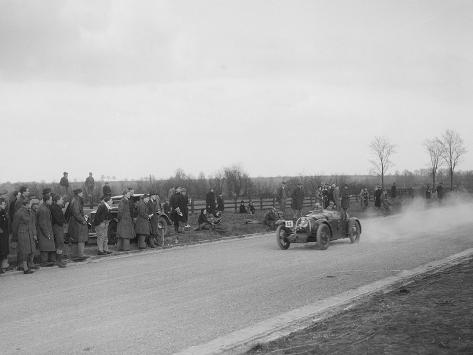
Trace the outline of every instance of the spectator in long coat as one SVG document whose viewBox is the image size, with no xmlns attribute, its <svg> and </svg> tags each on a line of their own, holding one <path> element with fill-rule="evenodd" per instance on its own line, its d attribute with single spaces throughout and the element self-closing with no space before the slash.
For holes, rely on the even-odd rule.
<svg viewBox="0 0 473 355">
<path fill-rule="evenodd" d="M 279 205 L 279 209 L 282 213 L 283 217 L 284 217 L 286 210 L 287 199 L 289 195 L 287 188 L 286 182 L 284 181 L 283 181 L 277 192 L 276 203 L 277 201 Z"/>
<path fill-rule="evenodd" d="M 437 193 L 437 197 L 439 201 L 439 202 L 443 202 L 442 201 L 444 197 L 444 189 L 443 184 L 441 181 L 439 185 L 438 185 L 436 189 Z"/>
<path fill-rule="evenodd" d="M 89 172 L 89 176 L 86 178 L 84 186 L 85 186 L 86 190 L 87 198 L 89 202 L 91 210 L 93 208 L 93 204 L 95 185 L 95 180 L 94 180 L 92 172 Z"/>
<path fill-rule="evenodd" d="M 149 201 L 149 196 L 145 193 L 139 201 L 136 206 L 137 212 L 137 217 L 135 225 L 135 233 L 138 238 L 138 247 L 141 249 L 146 249 L 147 245 L 146 241 L 148 237 L 149 239 L 151 229 L 150 222 L 150 215 L 148 212 L 148 207 L 147 205 Z"/>
<path fill-rule="evenodd" d="M 0 274 L 5 272 L 8 267 L 9 243 L 9 238 L 10 228 L 9 217 L 7 209 L 6 200 L 0 196 L 0 262 L 1 260 Z"/>
<path fill-rule="evenodd" d="M 70 197 L 70 187 L 68 177 L 68 172 L 63 172 L 63 176 L 60 180 L 61 194 L 66 196 L 69 197 Z"/>
<path fill-rule="evenodd" d="M 296 188 L 293 192 L 291 198 L 292 196 L 292 202 L 291 207 L 293 210 L 293 218 L 297 218 L 301 217 L 302 213 L 303 204 L 304 198 L 304 192 L 302 183 L 298 183 Z"/>
<path fill-rule="evenodd" d="M 179 228 L 179 222 L 184 220 L 183 210 L 186 206 L 186 201 L 182 195 L 181 193 L 181 189 L 177 188 L 175 193 L 171 199 L 170 201 L 171 211 L 172 211 L 170 216 L 174 223 L 174 229 L 176 233 L 182 233 Z M 176 238 L 176 242 L 179 242 L 178 238 Z"/>
<path fill-rule="evenodd" d="M 206 197 L 206 206 L 207 212 L 211 214 L 215 214 L 216 208 L 216 198 L 215 193 L 213 188 L 211 188 L 207 194 Z"/>
<path fill-rule="evenodd" d="M 334 184 L 332 185 L 333 191 L 333 196 L 334 202 L 338 209 L 340 208 L 341 204 L 341 199 L 339 186 L 337 186 Z"/>
<path fill-rule="evenodd" d="M 63 254 L 65 246 L 64 241 L 64 231 L 65 219 L 64 214 L 62 209 L 64 204 L 62 196 L 58 195 L 53 195 L 53 202 L 50 208 L 51 214 L 53 232 L 56 251 L 56 262 L 57 266 L 62 268 L 67 267 L 63 259 L 64 255 Z"/>
<path fill-rule="evenodd" d="M 36 248 L 35 241 L 37 240 L 35 215 L 32 209 L 33 200 L 22 199 L 23 206 L 18 209 L 15 213 L 12 228 L 12 247 L 17 249 L 18 254 L 20 254 L 22 258 L 21 257 L 22 268 L 25 274 L 33 273 L 33 269 L 37 269 L 38 267 L 34 265 L 33 261 Z"/>
<path fill-rule="evenodd" d="M 88 239 L 88 227 L 83 208 L 83 193 L 82 189 L 76 189 L 73 191 L 74 195 L 69 207 L 71 212 L 71 217 L 69 221 L 68 232 L 69 238 L 73 245 L 72 258 L 73 261 L 83 261 L 89 257 L 84 255 L 85 244 Z"/>
<path fill-rule="evenodd" d="M 118 221 L 117 230 L 118 246 L 118 250 L 123 250 L 125 251 L 130 250 L 130 239 L 135 238 L 135 233 L 133 221 L 130 210 L 130 199 L 134 190 L 128 190 L 124 192 L 123 197 L 120 202 L 118 208 L 118 216 L 117 214 Z"/>
<path fill-rule="evenodd" d="M 381 207 L 382 199 L 382 191 L 380 186 L 378 185 L 375 190 L 374 193 L 374 203 L 375 207 L 379 208 Z"/>
<path fill-rule="evenodd" d="M 56 261 L 56 250 L 55 246 L 51 212 L 49 207 L 51 206 L 52 202 L 52 198 L 50 193 L 50 189 L 45 189 L 43 192 L 43 204 L 39 208 L 36 216 L 37 218 L 37 229 L 38 243 L 40 254 L 41 266 L 51 266 L 55 265 Z"/>
<path fill-rule="evenodd" d="M 150 218 L 150 224 L 151 228 L 150 233 L 149 244 L 151 248 L 155 248 L 159 243 L 159 237 L 158 239 L 159 230 L 158 226 L 161 207 L 159 196 L 156 192 L 152 192 L 149 200 L 147 205 L 148 209 L 148 213 L 151 217 Z"/>
<path fill-rule="evenodd" d="M 110 211 L 111 207 L 109 206 L 110 196 L 106 194 L 102 199 L 98 206 L 94 219 L 94 224 L 97 237 L 97 255 L 106 255 L 111 254 L 108 248 L 108 229 L 110 221 L 112 217 Z"/>
</svg>

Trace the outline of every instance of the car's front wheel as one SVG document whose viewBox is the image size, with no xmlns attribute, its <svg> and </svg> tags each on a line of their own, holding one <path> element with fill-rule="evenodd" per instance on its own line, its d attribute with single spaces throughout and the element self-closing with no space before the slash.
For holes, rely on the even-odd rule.
<svg viewBox="0 0 473 355">
<path fill-rule="evenodd" d="M 317 229 L 317 242 L 319 245 L 320 249 L 325 250 L 328 248 L 330 241 L 330 231 L 329 227 L 325 224 L 320 224 L 318 228 Z"/>
<path fill-rule="evenodd" d="M 286 250 L 289 248 L 290 244 L 290 243 L 287 239 L 287 232 L 284 230 L 282 225 L 281 225 L 277 227 L 276 232 L 276 240 L 278 245 L 282 250 Z"/>
</svg>

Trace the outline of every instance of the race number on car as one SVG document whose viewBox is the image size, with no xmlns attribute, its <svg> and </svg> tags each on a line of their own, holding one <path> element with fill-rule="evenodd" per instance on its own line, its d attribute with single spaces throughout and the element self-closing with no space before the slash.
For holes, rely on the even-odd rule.
<svg viewBox="0 0 473 355">
<path fill-rule="evenodd" d="M 285 221 L 285 227 L 290 228 L 294 227 L 293 226 L 293 221 L 289 220 L 291 221 Z"/>
</svg>

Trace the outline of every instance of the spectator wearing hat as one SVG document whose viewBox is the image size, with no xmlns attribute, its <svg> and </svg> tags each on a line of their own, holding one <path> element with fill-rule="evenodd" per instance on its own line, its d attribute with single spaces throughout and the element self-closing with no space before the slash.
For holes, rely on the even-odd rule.
<svg viewBox="0 0 473 355">
<path fill-rule="evenodd" d="M 68 172 L 63 172 L 63 176 L 60 180 L 61 194 L 66 196 L 70 196 L 70 187 L 68 179 Z"/>
<path fill-rule="evenodd" d="M 108 248 L 108 229 L 110 221 L 112 218 L 110 211 L 111 208 L 109 204 L 110 199 L 111 199 L 109 195 L 104 195 L 98 207 L 95 215 L 94 220 L 95 229 L 97 237 L 97 249 L 98 247 L 97 255 L 106 255 L 111 254 Z"/>
<path fill-rule="evenodd" d="M 285 181 L 283 181 L 278 189 L 276 199 L 276 201 L 279 205 L 279 209 L 284 217 L 286 210 L 287 199 L 289 195 L 287 188 L 287 185 Z"/>
<path fill-rule="evenodd" d="M 68 234 L 73 247 L 72 256 L 72 261 L 83 261 L 89 257 L 84 255 L 85 244 L 88 239 L 88 227 L 86 218 L 84 213 L 83 206 L 83 192 L 81 188 L 73 190 L 74 195 L 69 207 L 71 215 L 68 228 Z"/>
<path fill-rule="evenodd" d="M 41 266 L 52 266 L 56 264 L 56 250 L 55 246 L 51 212 L 49 207 L 52 205 L 51 189 L 43 189 L 43 203 L 39 206 L 36 217 L 37 218 L 36 222 L 37 229 L 38 245 L 40 253 Z"/>
<path fill-rule="evenodd" d="M 377 185 L 377 186 L 374 192 L 374 203 L 375 207 L 380 208 L 381 206 L 382 200 L 382 196 L 383 190 L 382 192 L 381 186 Z"/>
<path fill-rule="evenodd" d="M 14 205 L 14 211 L 13 216 L 15 212 L 16 213 L 17 210 L 24 206 L 24 200 L 26 200 L 29 198 L 30 192 L 29 188 L 26 186 L 21 186 L 19 190 L 19 195 L 18 195 Z"/>
<path fill-rule="evenodd" d="M 89 172 L 89 176 L 86 179 L 84 184 L 88 201 L 92 210 L 93 207 L 93 196 L 95 188 L 95 180 L 94 180 L 92 172 Z"/>
<path fill-rule="evenodd" d="M 111 188 L 108 181 L 107 180 L 102 188 L 103 196 L 111 196 L 112 194 Z"/>
<path fill-rule="evenodd" d="M 135 236 L 135 232 L 131 213 L 130 200 L 133 194 L 133 189 L 129 189 L 123 193 L 123 197 L 120 202 L 118 208 L 118 223 L 117 228 L 118 246 L 118 250 L 126 251 L 130 250 L 130 239 L 133 239 Z"/>
<path fill-rule="evenodd" d="M 64 214 L 62 209 L 64 204 L 63 197 L 60 195 L 53 195 L 53 202 L 50 207 L 52 223 L 56 253 L 56 262 L 57 266 L 62 268 L 66 267 L 64 259 L 64 229 L 65 219 Z"/>
<path fill-rule="evenodd" d="M 242 200 L 239 207 L 239 213 L 245 213 L 245 214 L 249 212 L 247 211 L 244 200 Z"/>
<path fill-rule="evenodd" d="M 33 273 L 33 269 L 38 269 L 39 267 L 34 264 L 34 256 L 36 249 L 36 243 L 37 237 L 36 230 L 35 217 L 32 208 L 34 203 L 40 203 L 36 200 L 29 200 L 25 198 L 21 200 L 23 205 L 15 212 L 12 228 L 12 247 L 17 249 L 17 251 L 21 256 L 21 266 L 25 274 L 29 274 Z"/>
<path fill-rule="evenodd" d="M 186 201 L 182 195 L 181 192 L 181 188 L 177 187 L 175 192 L 170 201 L 171 211 L 171 216 L 170 216 L 174 223 L 174 229 L 176 233 L 182 233 L 179 228 L 179 222 L 184 220 L 183 212 L 182 212 L 186 207 Z M 176 243 L 180 241 L 176 238 Z"/>
<path fill-rule="evenodd" d="M 147 205 L 148 209 L 148 214 L 151 216 L 150 221 L 150 233 L 149 244 L 151 248 L 155 248 L 159 244 L 159 240 L 158 236 L 159 232 L 159 219 L 161 208 L 160 200 L 158 195 L 156 192 L 152 192 L 149 200 Z"/>
<path fill-rule="evenodd" d="M 292 200 L 291 207 L 293 210 L 293 218 L 298 218 L 302 216 L 302 212 L 304 197 L 304 193 L 303 186 L 301 182 L 299 182 L 294 190 L 292 194 Z"/>
<path fill-rule="evenodd" d="M 10 230 L 9 215 L 7 210 L 6 199 L 0 196 L 0 259 L 1 263 L 0 270 L 0 274 L 5 272 L 9 266 L 8 262 L 9 248 L 9 236 Z"/>
<path fill-rule="evenodd" d="M 147 245 L 146 241 L 150 236 L 150 219 L 152 216 L 148 211 L 149 194 L 144 194 L 140 199 L 136 206 L 137 213 L 137 217 L 135 225 L 135 233 L 138 238 L 138 245 L 139 249 L 146 249 Z"/>
<path fill-rule="evenodd" d="M 248 213 L 252 215 L 256 213 L 256 209 L 252 201 L 250 200 L 248 204 Z"/>
</svg>

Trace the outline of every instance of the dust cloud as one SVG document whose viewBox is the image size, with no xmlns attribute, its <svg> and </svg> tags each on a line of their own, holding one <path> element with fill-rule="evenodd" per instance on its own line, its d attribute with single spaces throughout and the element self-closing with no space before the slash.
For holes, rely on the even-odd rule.
<svg viewBox="0 0 473 355">
<path fill-rule="evenodd" d="M 426 201 L 425 199 L 417 198 L 404 204 L 401 209 L 401 213 L 391 215 L 384 217 L 379 217 L 363 219 L 361 221 L 363 228 L 362 238 L 364 241 L 377 242 L 390 241 L 414 237 L 417 235 L 424 235 L 444 233 L 447 235 L 450 230 L 471 225 L 473 232 L 473 198 L 469 195 L 462 195 L 458 194 L 444 200 L 441 204 L 436 200 Z"/>
</svg>

